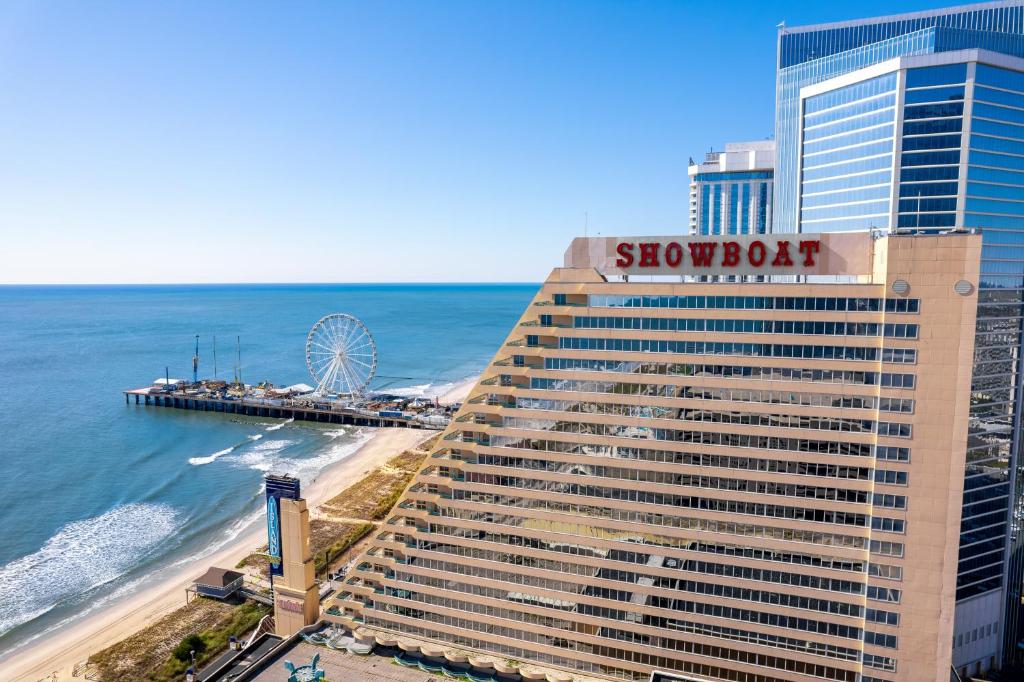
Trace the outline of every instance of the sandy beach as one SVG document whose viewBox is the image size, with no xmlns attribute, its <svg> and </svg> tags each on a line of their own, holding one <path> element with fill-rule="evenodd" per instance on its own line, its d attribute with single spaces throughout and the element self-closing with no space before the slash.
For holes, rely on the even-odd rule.
<svg viewBox="0 0 1024 682">
<path fill-rule="evenodd" d="M 266 543 L 265 529 L 260 523 L 256 523 L 228 545 L 169 575 L 160 575 L 133 595 L 17 650 L 2 660 L 5 679 L 35 682 L 39 680 L 72 680 L 73 667 L 86 661 L 89 655 L 119 641 L 185 604 L 185 588 L 209 566 L 232 568 L 245 556 Z M 303 491 L 309 505 L 313 509 L 395 455 L 420 443 L 438 432 L 395 428 L 378 430 L 359 450 L 322 471 Z M 452 402 L 459 402 L 471 388 L 473 380 L 456 385 L 443 399 Z"/>
<path fill-rule="evenodd" d="M 447 392 L 438 397 L 438 403 L 445 405 L 450 405 L 456 403 L 463 402 L 480 377 L 473 377 L 457 383 Z"/>
</svg>

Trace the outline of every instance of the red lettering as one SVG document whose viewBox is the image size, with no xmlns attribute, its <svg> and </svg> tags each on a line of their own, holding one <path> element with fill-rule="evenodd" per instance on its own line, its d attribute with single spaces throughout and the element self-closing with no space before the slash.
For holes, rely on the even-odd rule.
<svg viewBox="0 0 1024 682">
<path fill-rule="evenodd" d="M 755 240 L 748 246 L 748 259 L 751 265 L 758 267 L 762 266 L 766 258 L 766 246 L 761 240 Z"/>
<path fill-rule="evenodd" d="M 789 241 L 780 241 L 776 244 L 778 245 L 778 250 L 772 264 L 773 267 L 786 266 L 792 266 L 793 262 L 789 254 Z"/>
<path fill-rule="evenodd" d="M 740 258 L 740 246 L 737 242 L 729 241 L 723 243 L 724 250 L 722 263 L 723 267 L 735 267 L 738 265 Z"/>
<path fill-rule="evenodd" d="M 799 242 L 799 251 L 804 254 L 805 257 L 803 263 L 804 266 L 815 266 L 814 254 L 820 252 L 820 240 L 807 240 Z"/>
<path fill-rule="evenodd" d="M 688 245 L 693 263 L 695 267 L 711 267 L 717 244 L 716 242 L 703 243 L 705 242 L 695 243 L 691 242 Z"/>
<path fill-rule="evenodd" d="M 619 257 L 616 261 L 616 265 L 621 268 L 630 267 L 633 263 L 634 258 L 632 253 L 633 247 L 633 243 L 619 243 L 616 249 Z"/>
<path fill-rule="evenodd" d="M 671 242 L 666 245 L 665 254 L 665 264 L 671 267 L 678 267 L 682 261 L 683 253 L 681 245 L 676 242 Z"/>
<path fill-rule="evenodd" d="M 639 267 L 659 267 L 658 255 L 660 243 L 640 243 L 640 256 Z"/>
</svg>

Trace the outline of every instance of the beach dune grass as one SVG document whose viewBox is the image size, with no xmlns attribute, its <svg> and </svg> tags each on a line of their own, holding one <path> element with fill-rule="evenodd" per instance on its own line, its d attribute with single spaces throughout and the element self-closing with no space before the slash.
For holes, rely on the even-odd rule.
<svg viewBox="0 0 1024 682">
<path fill-rule="evenodd" d="M 436 439 L 435 437 L 419 448 L 407 450 L 392 458 L 382 467 L 376 469 L 323 504 L 322 509 L 333 516 L 374 521 L 380 521 L 386 518 L 422 464 L 426 456 L 427 449 Z"/>
<path fill-rule="evenodd" d="M 183 679 L 190 664 L 189 650 L 196 649 L 196 665 L 201 665 L 226 650 L 230 636 L 241 637 L 255 628 L 261 618 L 271 612 L 269 607 L 252 602 L 235 605 L 198 597 L 187 605 L 168 614 L 155 623 L 127 638 L 91 656 L 89 678 L 101 682 L 118 682 L 127 680 L 151 682 L 175 682 Z M 197 637 L 202 646 L 187 641 L 191 637 Z"/>
</svg>

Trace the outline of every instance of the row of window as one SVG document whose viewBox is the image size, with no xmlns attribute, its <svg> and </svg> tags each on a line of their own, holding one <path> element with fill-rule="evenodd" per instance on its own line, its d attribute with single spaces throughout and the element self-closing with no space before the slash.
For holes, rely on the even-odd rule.
<svg viewBox="0 0 1024 682">
<path fill-rule="evenodd" d="M 868 372 L 857 370 L 796 368 L 709 364 L 701 363 L 649 362 L 603 359 L 544 358 L 544 370 L 571 370 L 676 376 L 697 376 L 750 379 L 761 381 L 790 381 L 863 385 L 879 385 L 885 388 L 914 388 L 914 375 Z M 669 386 L 673 390 L 668 395 L 673 398 L 678 386 Z M 547 379 L 548 382 L 566 381 L 558 379 Z M 622 392 L 631 392 L 633 389 L 623 388 Z M 598 392 L 620 392 L 614 391 L 594 390 Z M 631 385 L 615 383 L 624 387 Z"/>
<path fill-rule="evenodd" d="M 663 536 L 650 532 L 655 526 L 748 538 L 769 539 L 813 545 L 816 551 L 829 547 L 840 547 L 864 550 L 868 544 L 864 537 L 823 530 L 807 530 L 764 525 L 736 520 L 722 520 L 664 514 L 659 512 L 563 502 L 548 499 L 526 498 L 509 495 L 457 491 L 454 499 L 471 501 L 494 506 L 495 510 L 470 510 L 449 506 L 440 507 L 438 515 L 443 518 L 510 526 L 518 529 L 523 526 L 534 532 L 546 529 L 550 532 L 602 539 L 608 541 L 638 542 L 687 550 L 693 539 Z M 606 520 L 638 525 L 637 529 L 626 531 L 591 525 Z M 542 517 L 552 513 L 579 517 L 589 523 L 571 523 L 565 520 L 547 521 Z M 542 518 L 531 518 L 530 512 L 538 513 Z M 593 549 L 585 548 L 588 555 Z"/>
<path fill-rule="evenodd" d="M 864 467 L 751 457 L 652 450 L 636 448 L 618 448 L 613 457 L 621 459 L 671 463 L 706 468 L 717 468 L 801 476 L 855 480 L 871 480 L 872 469 Z M 604 465 L 576 464 L 523 457 L 483 454 L 477 454 L 475 460 L 476 464 L 556 471 L 565 466 L 582 467 L 586 470 L 604 471 Z M 650 471 L 645 468 L 634 469 L 615 467 L 621 473 L 614 476 L 630 480 L 641 480 Z M 588 445 L 568 444 L 576 446 L 574 454 L 583 455 L 589 458 L 594 456 Z M 457 457 L 473 464 L 473 455 L 462 453 Z"/>
<path fill-rule="evenodd" d="M 717 431 L 693 431 L 685 429 L 666 429 L 643 426 L 623 426 L 612 424 L 593 424 L 581 422 L 557 422 L 553 420 L 521 419 L 507 417 L 504 427 L 510 429 L 539 430 L 551 432 L 650 440 L 661 440 L 708 445 L 720 445 L 728 447 L 752 447 L 759 450 L 778 450 L 802 453 L 817 453 L 821 455 L 840 455 L 846 457 L 871 457 L 872 445 L 868 443 L 804 438 L 792 438 L 770 435 L 757 435 L 746 433 L 724 433 Z M 522 437 L 498 435 L 489 440 L 497 447 L 505 443 L 518 443 Z"/>
<path fill-rule="evenodd" d="M 741 296 L 674 296 L 590 294 L 588 306 L 594 307 L 706 309 L 762 310 L 796 310 L 819 311 L 913 313 L 919 312 L 920 299 L 888 298 L 785 297 Z"/>
<path fill-rule="evenodd" d="M 561 467 L 538 466 L 516 467 L 487 462 L 480 463 L 495 466 L 579 476 L 610 481 L 643 481 L 658 485 L 676 486 L 710 490 L 720 490 L 761 495 L 780 496 L 826 500 L 855 504 L 866 504 L 871 496 L 868 491 L 809 485 L 797 483 L 785 483 L 655 471 L 642 471 L 609 467 L 586 467 L 568 464 L 529 460 L 526 462 L 544 465 L 557 464 Z M 487 482 L 490 474 L 471 472 L 466 474 L 466 481 Z M 555 481 L 545 481 L 555 493 L 575 494 L 575 490 L 558 488 Z M 503 481 L 495 485 L 507 485 Z M 569 487 L 576 484 L 563 484 Z"/>
<path fill-rule="evenodd" d="M 914 409 L 914 399 L 880 398 L 874 396 L 840 395 L 833 394 L 718 388 L 705 388 L 679 385 L 676 398 L 707 401 L 744 402 L 776 405 L 780 404 L 849 409 L 879 410 L 883 412 L 912 413 Z M 521 397 L 516 399 L 515 407 L 521 409 L 582 412 L 634 416 L 664 417 L 672 412 L 678 412 L 680 408 L 649 405 L 586 402 L 577 400 L 561 400 Z"/>
<path fill-rule="evenodd" d="M 711 332 L 734 333 L 815 335 L 858 336 L 883 336 L 887 338 L 909 338 L 914 339 L 918 337 L 918 325 L 899 323 L 847 322 L 788 320 L 662 318 L 599 316 L 578 316 L 573 319 L 573 327 L 579 329 L 626 329 L 681 332 Z"/>
<path fill-rule="evenodd" d="M 603 561 L 616 561 L 647 564 L 650 554 L 634 551 L 638 545 L 680 549 L 690 552 L 804 566 L 863 574 L 866 568 L 861 561 L 799 552 L 717 542 L 685 540 L 645 532 L 638 535 L 633 532 L 572 523 L 550 540 L 520 535 L 502 530 L 481 531 L 431 523 L 428 532 L 454 538 L 462 538 L 472 548 L 482 547 L 484 542 L 493 543 L 503 551 L 510 546 L 599 559 Z M 611 550 L 598 550 L 591 546 L 578 544 L 583 537 L 622 542 L 623 549 Z M 416 539 L 417 546 L 433 546 L 433 541 Z M 730 533 L 734 535 L 753 535 L 753 533 Z M 749 529 L 763 528 L 744 524 Z M 666 562 L 680 560 L 668 558 Z M 576 537 L 564 537 L 565 533 Z"/>
<path fill-rule="evenodd" d="M 589 644 L 579 646 L 576 641 L 564 638 L 564 630 L 560 630 L 558 635 L 545 636 L 534 629 L 520 630 L 457 617 L 445 616 L 406 607 L 387 605 L 388 611 L 414 619 L 413 623 L 395 622 L 393 618 L 368 618 L 368 623 L 444 641 L 450 641 L 453 627 L 547 645 L 580 650 L 584 660 L 570 660 L 559 664 L 564 667 L 605 674 L 615 670 L 587 661 L 595 655 L 629 661 L 651 668 L 676 671 L 734 682 L 776 682 L 777 676 L 740 672 L 714 664 L 690 662 L 642 651 L 635 646 L 647 642 L 635 642 L 632 633 L 624 633 L 611 628 L 603 628 L 599 636 L 616 641 L 628 641 L 630 645 L 622 648 Z M 810 675 L 822 679 L 855 682 L 858 674 L 813 663 L 792 660 L 687 641 L 664 638 L 657 638 L 651 645 L 655 651 L 673 650 L 721 661 L 733 661 Z M 543 661 L 551 655 L 528 651 L 517 658 Z M 637 675 L 630 671 L 620 671 L 629 679 L 647 679 L 648 674 Z M 424 621 L 441 624 L 440 631 L 422 627 Z M 488 643 L 483 650 L 493 649 L 495 645 Z"/>
<path fill-rule="evenodd" d="M 410 572 L 418 568 L 443 572 L 447 576 L 462 574 L 516 585 L 571 594 L 574 602 L 584 597 L 629 603 L 634 598 L 636 581 L 646 579 L 648 587 L 659 592 L 644 595 L 641 604 L 649 607 L 675 610 L 681 598 L 671 592 L 689 595 L 707 595 L 753 603 L 761 603 L 808 611 L 858 618 L 864 613 L 863 608 L 858 604 L 750 588 L 659 576 L 648 577 L 634 574 L 631 589 L 615 589 L 602 586 L 586 585 L 582 592 L 580 582 L 555 580 L 492 570 L 469 572 L 460 570 L 461 565 L 441 561 L 417 560 L 397 568 L 395 580 L 432 586 L 502 600 L 516 601 L 554 608 L 564 608 L 564 604 L 547 597 L 542 597 L 520 592 L 518 598 L 510 596 L 508 587 L 493 588 L 455 581 L 447 577 L 442 579 Z M 645 622 L 655 617 L 644 615 Z M 609 579 L 602 573 L 599 578 Z"/>
<path fill-rule="evenodd" d="M 757 502 L 749 502 L 688 495 L 608 487 L 599 485 L 564 483 L 511 476 L 499 476 L 467 472 L 465 482 L 489 486 L 546 492 L 555 495 L 565 495 L 684 509 L 786 520 L 863 528 L 869 526 L 870 516 L 866 514 Z M 539 505 L 531 498 L 507 498 L 500 503 L 497 495 L 454 487 L 452 499 L 477 501 L 492 504 L 513 503 L 508 506 L 525 506 L 531 508 L 546 506 L 547 499 Z M 671 517 L 666 517 L 661 525 L 679 527 Z M 609 513 L 619 513 L 623 510 L 609 510 L 594 516 L 603 518 Z M 687 519 L 679 519 L 681 523 L 686 524 Z M 858 538 L 859 544 L 863 544 L 863 538 Z"/>
<path fill-rule="evenodd" d="M 472 576 L 503 580 L 507 582 L 529 584 L 534 575 L 488 568 L 485 564 L 490 562 L 503 568 L 513 565 L 593 579 L 621 582 L 630 585 L 646 582 L 653 586 L 659 586 L 659 581 L 675 580 L 656 574 L 643 572 L 642 567 L 635 570 L 608 566 L 598 569 L 590 565 L 551 560 L 521 555 L 510 556 L 507 552 L 495 552 L 481 547 L 465 547 L 458 545 L 425 543 L 406 560 L 413 565 L 432 559 L 416 556 L 420 554 L 440 553 L 474 559 L 470 562 L 448 563 L 448 570 Z M 654 568 L 674 569 L 684 573 L 693 573 L 853 595 L 865 594 L 865 585 L 860 582 L 768 569 L 698 560 L 680 560 L 643 554 L 634 558 L 633 563 Z M 614 563 L 621 561 L 623 552 L 613 551 L 608 558 Z M 577 579 L 573 584 L 578 588 L 581 582 Z"/>
<path fill-rule="evenodd" d="M 749 471 L 853 480 L 871 480 L 870 468 L 781 460 L 686 453 L 671 453 L 677 456 L 675 463 L 706 468 L 718 468 Z M 590 475 L 627 480 L 664 482 L 663 476 L 676 476 L 680 474 L 641 468 L 610 467 L 600 464 L 581 464 L 523 457 L 483 454 L 478 454 L 475 463 L 486 466 L 495 466 L 581 475 Z M 474 463 L 472 457 L 463 455 L 468 463 Z"/>
<path fill-rule="evenodd" d="M 916 362 L 916 349 L 821 345 L 741 343 L 737 342 L 674 341 L 646 339 L 569 337 L 558 337 L 558 348 L 562 350 L 580 350 L 647 353 L 663 353 L 697 355 L 735 355 L 749 357 L 771 357 L 805 359 L 822 359 L 912 364 Z"/>
</svg>

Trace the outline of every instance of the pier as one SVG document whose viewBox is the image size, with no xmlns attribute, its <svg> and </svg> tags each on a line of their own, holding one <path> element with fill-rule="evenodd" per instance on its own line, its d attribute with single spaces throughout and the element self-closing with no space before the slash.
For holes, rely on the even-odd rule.
<svg viewBox="0 0 1024 682">
<path fill-rule="evenodd" d="M 437 430 L 443 429 L 443 425 L 429 423 L 405 416 L 376 414 L 371 411 L 325 402 L 268 401 L 264 399 L 221 397 L 206 395 L 190 395 L 186 393 L 154 391 L 150 387 L 124 390 L 126 404 L 131 404 L 133 397 L 135 405 L 151 406 L 254 417 L 290 419 L 328 424 L 380 427 L 390 427 Z"/>
</svg>

